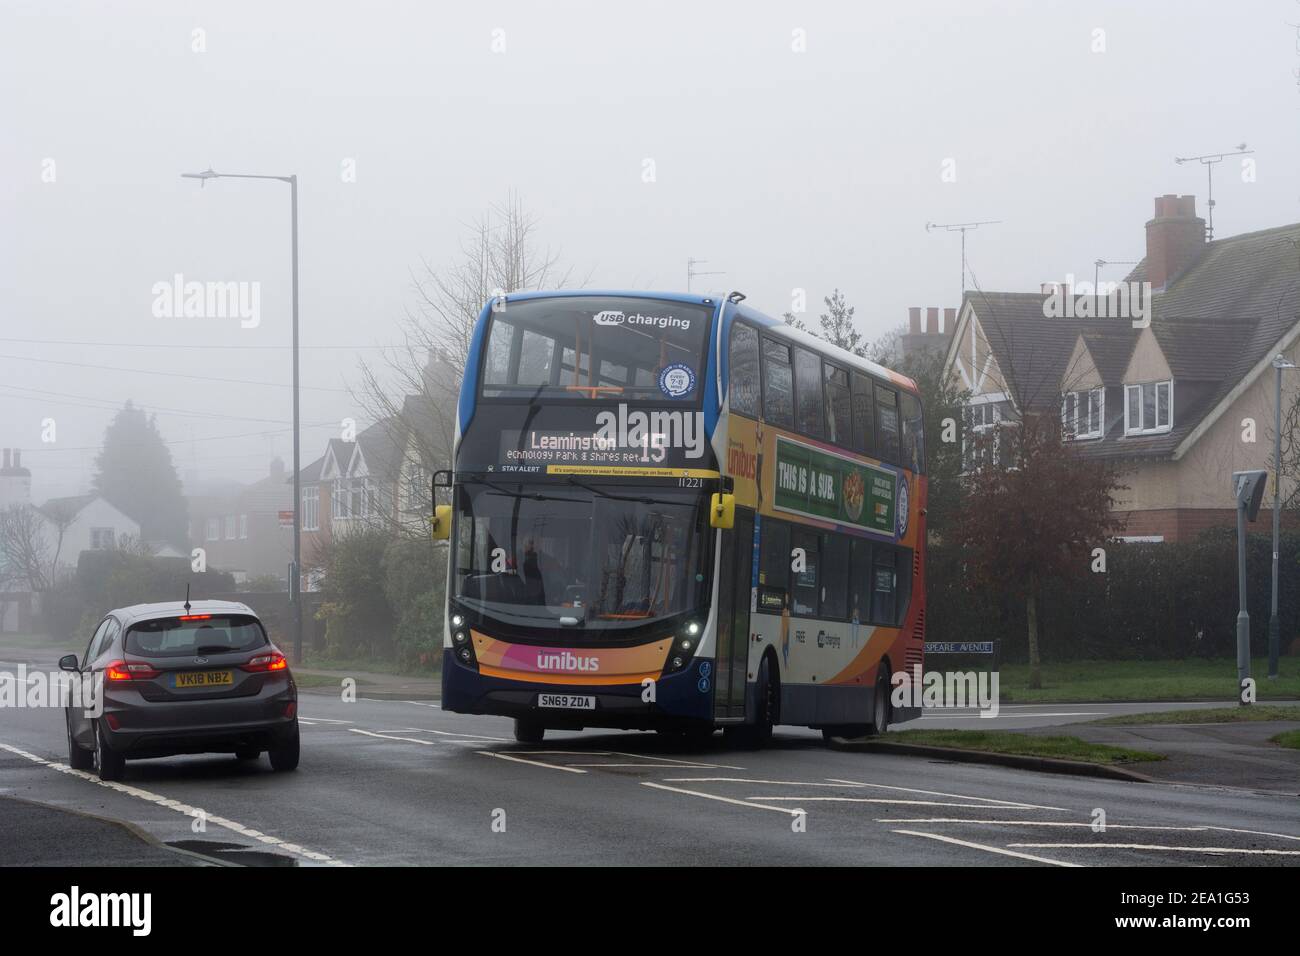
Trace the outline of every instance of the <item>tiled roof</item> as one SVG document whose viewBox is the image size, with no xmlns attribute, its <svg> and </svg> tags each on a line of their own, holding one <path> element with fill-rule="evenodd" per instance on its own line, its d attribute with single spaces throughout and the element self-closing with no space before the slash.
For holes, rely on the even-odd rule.
<svg viewBox="0 0 1300 956">
<path fill-rule="evenodd" d="M 1164 434 L 1128 437 L 1113 427 L 1102 440 L 1079 443 L 1087 454 L 1107 458 L 1169 457 L 1219 403 L 1269 354 L 1300 319 L 1300 223 L 1214 241 L 1153 300 L 1151 329 L 1174 375 L 1174 429 Z M 1014 391 L 1034 410 L 1049 410 L 1057 402 L 1056 390 L 1078 335 L 1082 333 L 1105 384 L 1118 386 L 1141 331 L 1122 319 L 1043 318 L 1043 293 L 967 293 L 1005 377 L 1015 379 Z M 1125 281 L 1145 281 L 1144 262 Z"/>
</svg>

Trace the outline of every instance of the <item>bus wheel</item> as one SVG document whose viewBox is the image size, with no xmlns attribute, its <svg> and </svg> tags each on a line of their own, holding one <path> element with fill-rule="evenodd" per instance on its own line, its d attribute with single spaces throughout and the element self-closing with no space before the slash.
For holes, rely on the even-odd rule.
<svg viewBox="0 0 1300 956">
<path fill-rule="evenodd" d="M 517 742 L 521 743 L 536 744 L 543 742 L 546 727 L 536 721 L 517 717 L 514 721 L 514 736 Z"/>
<path fill-rule="evenodd" d="M 872 707 L 872 723 L 867 732 L 882 735 L 888 730 L 890 710 L 889 696 L 890 692 L 890 683 L 883 673 L 878 677 Z"/>
</svg>

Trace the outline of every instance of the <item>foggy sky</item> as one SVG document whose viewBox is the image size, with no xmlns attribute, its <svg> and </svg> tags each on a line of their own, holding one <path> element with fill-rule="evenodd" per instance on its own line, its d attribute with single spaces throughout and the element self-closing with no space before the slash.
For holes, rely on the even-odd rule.
<svg viewBox="0 0 1300 956">
<path fill-rule="evenodd" d="M 1244 184 L 1233 159 L 1215 171 L 1217 237 L 1300 221 L 1300 62 L 1296 2 L 826 3 L 54 3 L 0 3 L 0 446 L 23 448 L 36 500 L 84 491 L 111 410 L 129 397 L 157 414 L 182 476 L 255 481 L 274 453 L 290 460 L 289 388 L 212 382 L 202 377 L 289 383 L 289 188 L 279 183 L 221 180 L 202 187 L 178 174 L 201 169 L 300 176 L 302 373 L 305 465 L 346 417 L 366 418 L 347 390 L 358 383 L 357 360 L 396 340 L 405 310 L 415 306 L 410 271 L 454 259 L 464 224 L 514 188 L 540 221 L 540 236 L 595 287 L 683 290 L 688 255 L 726 274 L 697 281 L 696 289 L 742 289 L 756 307 L 778 316 L 804 288 L 813 319 L 823 295 L 841 287 L 871 338 L 905 321 L 907 307 L 959 304 L 959 236 L 924 231 L 926 221 L 1004 220 L 970 235 L 969 261 L 982 289 L 1021 291 L 1070 272 L 1091 281 L 1094 259 L 1140 259 L 1154 195 L 1194 193 L 1204 215 L 1205 170 L 1172 157 L 1231 150 L 1243 141 L 1256 151 L 1258 181 Z M 261 325 L 244 329 L 237 319 L 156 319 L 151 287 L 180 273 L 188 280 L 260 282 Z M 45 418 L 57 421 L 57 441 L 41 443 Z M 806 31 L 806 53 L 792 52 L 793 30 Z M 1105 30 L 1105 53 L 1092 53 L 1095 28 Z M 205 30 L 206 52 L 192 51 L 194 29 Z M 341 181 L 344 161 L 355 161 L 356 182 Z M 940 180 L 947 158 L 955 161 L 956 182 Z M 655 182 L 643 182 L 644 160 L 654 160 Z"/>
</svg>

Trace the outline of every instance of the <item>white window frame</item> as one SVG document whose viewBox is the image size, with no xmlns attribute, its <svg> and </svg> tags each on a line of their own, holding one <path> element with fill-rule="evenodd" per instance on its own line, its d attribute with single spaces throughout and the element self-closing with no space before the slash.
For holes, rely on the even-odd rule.
<svg viewBox="0 0 1300 956">
<path fill-rule="evenodd" d="M 248 515 L 245 513 L 239 515 L 238 524 L 238 535 L 241 540 L 248 538 Z"/>
<path fill-rule="evenodd" d="M 90 549 L 98 551 L 111 550 L 114 546 L 116 538 L 115 529 L 111 527 L 92 527 L 90 530 Z"/>
<path fill-rule="evenodd" d="M 1002 414 L 1001 405 L 996 400 L 972 402 L 964 407 L 969 416 L 964 425 L 962 456 L 963 473 L 970 472 L 973 468 L 988 464 L 997 465 L 1000 457 L 1000 427 L 1007 423 Z M 973 442 L 968 442 L 965 436 L 967 430 L 972 436 L 985 434 L 991 430 L 995 433 L 989 461 L 972 461 Z M 977 409 L 981 424 L 972 424 L 977 413 Z"/>
<path fill-rule="evenodd" d="M 236 535 L 236 516 L 232 514 L 224 516 L 224 536 L 226 540 L 234 540 Z"/>
<path fill-rule="evenodd" d="M 350 517 L 350 490 L 342 477 L 334 479 L 331 495 L 332 517 L 336 519 L 345 520 Z"/>
<path fill-rule="evenodd" d="M 1173 423 L 1174 399 L 1173 379 L 1126 384 L 1124 388 L 1124 423 L 1126 436 L 1134 436 L 1167 433 L 1172 429 Z M 1151 386 L 1155 391 L 1155 414 L 1158 421 L 1154 424 L 1145 422 L 1143 389 Z M 1159 423 L 1159 397 L 1162 386 L 1167 392 L 1167 422 Z M 1135 392 L 1137 396 L 1138 423 L 1132 422 L 1130 398 Z"/>
<path fill-rule="evenodd" d="M 1091 389 L 1067 392 L 1062 397 L 1062 425 L 1064 434 L 1067 440 L 1089 440 L 1103 437 L 1105 426 L 1105 390 L 1102 386 Z M 1091 411 L 1094 406 L 1094 401 L 1097 414 L 1096 420 L 1097 424 L 1094 429 L 1080 430 L 1080 409 L 1085 409 L 1084 421 L 1091 419 Z"/>
<path fill-rule="evenodd" d="M 205 541 L 215 541 L 220 540 L 221 528 L 220 517 L 213 516 L 206 518 Z"/>
<path fill-rule="evenodd" d="M 319 486 L 313 485 L 301 488 L 301 500 L 302 531 L 319 531 L 319 501 L 320 491 Z"/>
</svg>

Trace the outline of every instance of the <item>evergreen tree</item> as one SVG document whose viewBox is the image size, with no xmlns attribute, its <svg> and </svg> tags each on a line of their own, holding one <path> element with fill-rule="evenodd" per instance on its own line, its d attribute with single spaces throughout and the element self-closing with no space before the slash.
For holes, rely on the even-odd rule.
<svg viewBox="0 0 1300 956">
<path fill-rule="evenodd" d="M 154 419 L 128 401 L 106 429 L 103 445 L 96 461 L 97 470 L 92 483 L 93 490 L 141 525 L 141 539 L 153 543 L 164 542 L 188 551 L 188 510 L 170 452 L 161 435 Z"/>
</svg>

